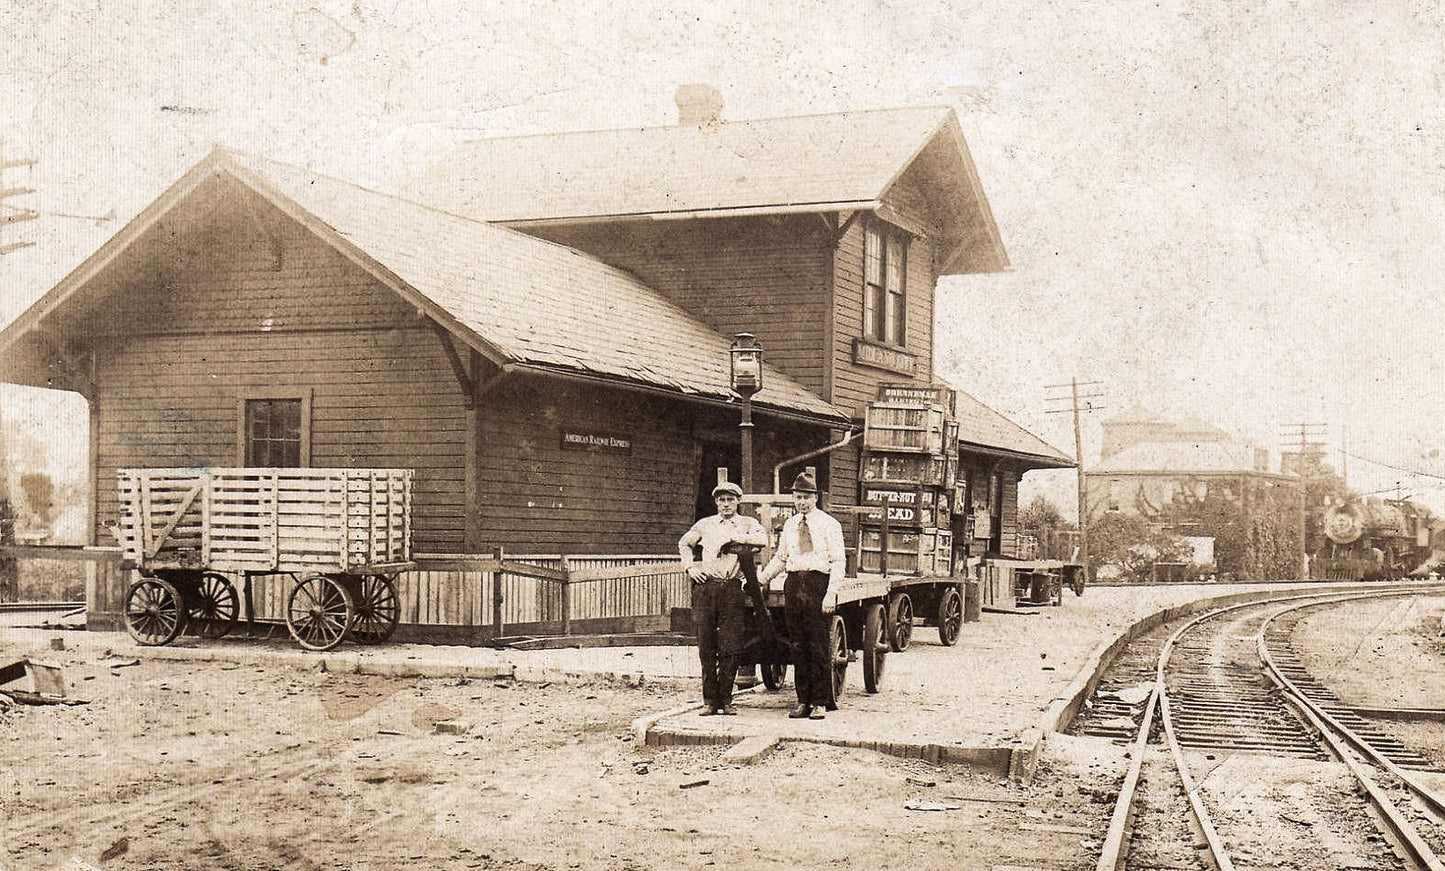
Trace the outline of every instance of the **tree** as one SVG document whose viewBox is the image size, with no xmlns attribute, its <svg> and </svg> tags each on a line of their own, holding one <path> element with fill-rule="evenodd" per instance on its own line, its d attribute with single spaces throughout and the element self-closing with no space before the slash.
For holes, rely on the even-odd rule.
<svg viewBox="0 0 1445 871">
<path fill-rule="evenodd" d="M 1069 553 L 1056 553 L 1060 549 L 1056 545 L 1061 533 L 1075 529 L 1076 525 L 1064 519 L 1058 507 L 1050 500 L 1041 494 L 1035 494 L 1029 503 L 1019 511 L 1018 521 L 1022 535 L 1033 537 L 1039 544 L 1039 557 L 1047 559 L 1060 559 L 1068 557 Z"/>
<path fill-rule="evenodd" d="M 1140 515 L 1109 512 L 1095 520 L 1090 527 L 1090 556 L 1096 567 L 1112 566 L 1117 569 L 1121 578 L 1131 582 L 1146 582 L 1154 579 L 1154 568 L 1157 563 L 1190 563 L 1194 548 L 1179 535 L 1156 528 Z"/>
</svg>

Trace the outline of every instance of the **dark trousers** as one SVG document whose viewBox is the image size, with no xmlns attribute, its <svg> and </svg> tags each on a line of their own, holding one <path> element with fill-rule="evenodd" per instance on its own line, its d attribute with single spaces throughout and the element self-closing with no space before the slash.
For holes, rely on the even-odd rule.
<svg viewBox="0 0 1445 871">
<path fill-rule="evenodd" d="M 822 601 L 827 589 L 829 576 L 822 572 L 800 572 L 787 574 L 784 590 L 786 620 L 790 642 L 794 652 L 795 684 L 798 703 L 819 707 L 834 704 L 832 688 L 832 659 L 829 634 L 833 616 L 822 613 Z"/>
<path fill-rule="evenodd" d="M 731 703 L 738 657 L 743 645 L 745 600 L 738 582 L 733 580 L 695 583 L 692 589 L 692 612 L 702 673 L 703 696 L 706 706 L 720 708 Z"/>
</svg>

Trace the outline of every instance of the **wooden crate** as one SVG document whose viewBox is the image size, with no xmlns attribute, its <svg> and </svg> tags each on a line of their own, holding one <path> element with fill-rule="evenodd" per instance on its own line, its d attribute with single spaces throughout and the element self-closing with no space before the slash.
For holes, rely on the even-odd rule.
<svg viewBox="0 0 1445 871">
<path fill-rule="evenodd" d="M 121 518 L 115 531 L 127 561 L 148 568 L 207 568 L 220 571 L 357 572 L 403 564 L 411 560 L 411 470 L 392 469 L 201 468 L 197 469 L 121 469 L 118 473 Z"/>
<path fill-rule="evenodd" d="M 878 403 L 895 405 L 939 406 L 950 416 L 956 415 L 956 391 L 944 385 L 920 385 L 914 382 L 884 383 L 878 386 L 875 398 Z"/>
<path fill-rule="evenodd" d="M 864 444 L 869 450 L 942 455 L 945 451 L 945 438 L 947 431 L 944 408 L 937 406 L 918 406 L 914 405 L 873 403 L 866 409 Z"/>
<path fill-rule="evenodd" d="M 935 487 L 952 486 L 956 468 L 956 454 L 937 456 L 918 454 L 885 452 L 868 450 L 864 452 L 862 463 L 862 480 L 866 483 L 893 483 Z"/>
<path fill-rule="evenodd" d="M 923 486 L 864 483 L 860 487 L 860 504 L 867 506 L 887 507 L 890 525 L 914 527 L 941 527 L 946 528 L 950 525 L 951 515 L 949 504 L 950 494 L 942 489 Z"/>
<path fill-rule="evenodd" d="M 886 575 L 948 576 L 952 574 L 952 532 L 935 528 L 919 529 L 895 528 L 889 527 L 887 541 L 887 556 Z M 859 571 L 865 573 L 885 573 L 882 563 L 880 543 L 883 536 L 880 525 L 864 522 L 859 527 Z"/>
</svg>

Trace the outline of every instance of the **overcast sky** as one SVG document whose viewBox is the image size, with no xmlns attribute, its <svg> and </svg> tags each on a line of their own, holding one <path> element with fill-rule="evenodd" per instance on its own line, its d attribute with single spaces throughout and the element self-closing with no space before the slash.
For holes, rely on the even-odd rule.
<svg viewBox="0 0 1445 871">
<path fill-rule="evenodd" d="M 937 358 L 940 374 L 1072 455 L 1074 439 L 1056 386 L 1074 378 L 1101 383 L 1103 409 L 1085 423 L 1085 461 L 1097 456 L 1097 421 L 1139 404 L 1165 416 L 1197 416 L 1273 450 L 1298 423 L 1326 423 L 1334 449 L 1347 431 L 1352 483 L 1439 486 L 1363 460 L 1445 474 L 1445 316 L 1436 287 L 1445 232 L 1445 17 L 1435 1 L 1161 2 L 709 2 L 688 10 L 662 0 L 562 3 L 377 0 L 296 2 L 0 0 L 0 89 L 5 158 L 38 157 L 38 165 L 5 176 L 39 192 L 9 203 L 41 209 L 48 217 L 8 228 L 2 241 L 35 240 L 37 245 L 0 259 L 0 311 L 9 320 L 219 142 L 382 189 L 399 189 L 456 142 L 485 136 L 674 123 L 676 84 L 707 81 L 723 92 L 725 120 L 922 104 L 955 106 L 1013 265 L 1009 274 L 944 279 L 939 292 Z"/>
</svg>

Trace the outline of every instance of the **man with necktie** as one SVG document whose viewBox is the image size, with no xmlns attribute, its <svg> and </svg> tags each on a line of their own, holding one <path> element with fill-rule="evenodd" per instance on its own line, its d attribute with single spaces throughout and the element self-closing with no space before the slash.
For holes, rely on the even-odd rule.
<svg viewBox="0 0 1445 871">
<path fill-rule="evenodd" d="M 817 507 L 817 486 L 812 476 L 805 472 L 795 479 L 792 489 L 795 513 L 785 522 L 776 552 L 758 580 L 765 586 L 780 573 L 786 572 L 784 591 L 786 624 L 794 651 L 795 681 L 797 704 L 787 715 L 792 718 L 824 719 L 824 710 L 837 710 L 832 688 L 832 655 L 829 636 L 832 614 L 836 606 L 836 593 L 845 573 L 846 557 L 842 528 L 838 521 Z"/>
</svg>

